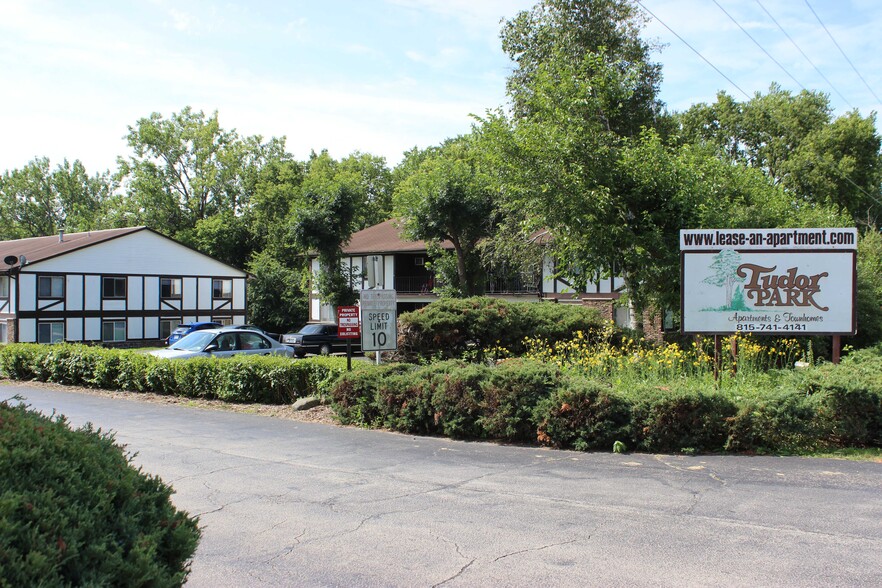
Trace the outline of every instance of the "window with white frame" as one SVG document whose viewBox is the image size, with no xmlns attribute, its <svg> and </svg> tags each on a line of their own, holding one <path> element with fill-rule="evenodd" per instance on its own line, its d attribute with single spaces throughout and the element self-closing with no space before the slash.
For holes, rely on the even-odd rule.
<svg viewBox="0 0 882 588">
<path fill-rule="evenodd" d="M 8 335 L 7 324 L 5 320 L 0 323 L 0 344 L 8 343 Z"/>
<path fill-rule="evenodd" d="M 64 276 L 38 276 L 38 298 L 64 298 Z"/>
<path fill-rule="evenodd" d="M 0 298 L 9 298 L 9 276 L 0 276 Z"/>
<path fill-rule="evenodd" d="M 182 295 L 182 282 L 181 278 L 160 278 L 160 297 L 164 299 L 179 299 Z"/>
<path fill-rule="evenodd" d="M 212 322 L 215 322 L 220 324 L 224 326 L 229 326 L 233 324 L 232 319 L 228 317 L 224 318 L 212 317 Z"/>
<path fill-rule="evenodd" d="M 102 321 L 102 341 L 107 342 L 118 342 L 126 340 L 126 321 L 123 320 Z"/>
<path fill-rule="evenodd" d="M 214 279 L 212 287 L 213 295 L 213 299 L 228 299 L 232 298 L 232 279 Z"/>
<path fill-rule="evenodd" d="M 57 322 L 40 322 L 37 326 L 37 342 L 46 344 L 64 342 L 64 323 L 59 321 Z"/>
<path fill-rule="evenodd" d="M 173 330 L 181 324 L 181 320 L 177 318 L 172 319 L 160 319 L 159 336 L 160 339 L 165 339 L 169 337 Z"/>
</svg>

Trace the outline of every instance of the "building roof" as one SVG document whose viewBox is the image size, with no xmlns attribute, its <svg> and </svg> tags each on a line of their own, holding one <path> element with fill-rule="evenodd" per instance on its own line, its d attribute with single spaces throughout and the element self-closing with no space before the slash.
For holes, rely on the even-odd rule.
<svg viewBox="0 0 882 588">
<path fill-rule="evenodd" d="M 402 237 L 403 220 L 399 219 L 391 219 L 364 229 L 353 234 L 348 244 L 341 249 L 345 255 L 356 255 L 390 253 L 423 252 L 427 251 L 427 244 L 421 240 L 412 241 Z M 442 248 L 451 249 L 452 245 L 448 240 L 441 243 Z"/>
<path fill-rule="evenodd" d="M 11 255 L 17 259 L 24 255 L 27 263 L 33 263 L 51 258 L 136 232 L 149 229 L 143 226 L 74 233 L 60 233 L 56 235 L 5 241 L 0 241 L 0 262 Z M 15 264 L 5 264 L 6 267 L 19 264 L 17 260 Z M 0 265 L 1 269 L 5 265 Z"/>
</svg>

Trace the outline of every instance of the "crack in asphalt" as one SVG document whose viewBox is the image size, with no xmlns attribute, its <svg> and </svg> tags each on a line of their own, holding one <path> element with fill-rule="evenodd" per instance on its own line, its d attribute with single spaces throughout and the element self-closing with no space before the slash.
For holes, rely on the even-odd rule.
<svg viewBox="0 0 882 588">
<path fill-rule="evenodd" d="M 201 517 L 210 514 L 216 513 L 221 511 L 227 507 L 236 504 L 247 501 L 251 497 L 247 497 L 247 496 L 242 498 L 225 503 L 214 509 L 196 513 L 192 516 Z"/>
<path fill-rule="evenodd" d="M 436 588 L 454 580 L 460 576 L 471 566 L 475 563 L 476 558 L 471 558 L 463 553 L 460 546 L 457 542 L 448 539 L 438 535 L 433 535 L 438 539 L 446 543 L 453 545 L 457 553 L 460 557 L 469 561 L 460 568 L 460 570 L 451 576 L 437 583 L 432 585 L 432 588 Z"/>
<path fill-rule="evenodd" d="M 578 539 L 575 538 L 570 540 L 531 548 L 524 549 L 504 554 L 492 560 L 492 564 L 508 557 L 524 553 L 544 550 L 553 547 L 575 543 Z M 587 539 L 590 539 L 592 535 L 588 535 Z"/>
<path fill-rule="evenodd" d="M 307 532 L 307 530 L 303 530 L 300 534 L 293 538 L 294 543 L 290 547 L 284 551 L 276 555 L 269 559 L 263 561 L 264 564 L 269 564 L 280 558 L 286 557 L 291 554 L 298 545 L 300 545 L 300 538 L 304 536 Z"/>
</svg>

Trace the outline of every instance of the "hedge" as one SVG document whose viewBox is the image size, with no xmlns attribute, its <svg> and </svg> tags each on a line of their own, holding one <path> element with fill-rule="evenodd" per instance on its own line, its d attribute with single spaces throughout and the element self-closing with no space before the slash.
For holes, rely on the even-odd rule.
<svg viewBox="0 0 882 588">
<path fill-rule="evenodd" d="M 34 380 L 105 389 L 145 392 L 238 402 L 285 404 L 301 397 L 328 395 L 332 384 L 346 368 L 345 358 L 313 358 L 302 360 L 271 356 L 243 356 L 226 359 L 198 358 L 187 360 L 159 359 L 141 351 L 112 349 L 74 344 L 43 345 L 20 343 L 0 346 L 0 374 L 19 380 Z"/>
<path fill-rule="evenodd" d="M 75 431 L 70 429 L 63 416 L 48 417 L 4 401 L 0 403 L 0 586 L 181 586 L 189 574 L 189 561 L 195 551 L 200 535 L 196 519 L 176 509 L 171 502 L 172 487 L 136 468 L 111 436 L 92 429 L 90 425 Z"/>
<path fill-rule="evenodd" d="M 512 302 L 486 297 L 474 297 L 462 299 L 441 299 L 413 312 L 403 313 L 399 318 L 399 350 L 395 358 L 406 361 L 432 357 L 459 358 L 472 354 L 480 355 L 484 349 L 495 347 L 503 348 L 517 356 L 523 351 L 523 342 L 526 337 L 538 337 L 550 342 L 568 339 L 577 331 L 592 333 L 601 331 L 605 323 L 597 310 L 580 305 L 526 302 Z"/>
<path fill-rule="evenodd" d="M 552 366 L 526 360 L 507 360 L 495 366 L 452 360 L 425 365 L 395 364 L 343 374 L 331 393 L 332 405 L 343 423 L 421 434 L 444 435 L 456 438 L 530 442 L 561 448 L 609 451 L 617 440 L 629 448 L 650 452 L 789 451 L 852 446 L 882 446 L 882 352 L 872 357 L 859 357 L 840 366 L 824 365 L 799 373 L 782 373 L 776 388 L 720 391 L 711 379 L 675 380 L 663 386 L 651 385 L 623 390 L 610 383 L 591 381 Z"/>
</svg>

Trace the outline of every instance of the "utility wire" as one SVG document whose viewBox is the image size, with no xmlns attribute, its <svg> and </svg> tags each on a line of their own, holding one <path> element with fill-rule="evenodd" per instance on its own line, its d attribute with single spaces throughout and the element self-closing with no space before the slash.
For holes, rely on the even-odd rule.
<svg viewBox="0 0 882 588">
<path fill-rule="evenodd" d="M 851 109 L 852 105 L 836 87 L 821 71 L 811 60 L 808 56 L 767 9 L 760 0 L 756 0 L 756 2 L 781 31 L 814 69 Z"/>
<path fill-rule="evenodd" d="M 734 23 L 754 42 L 760 50 L 762 50 L 772 61 L 801 88 L 807 91 L 804 85 L 800 82 L 779 62 L 740 24 L 731 14 L 724 9 L 717 0 L 713 0 L 714 4 Z"/>
<path fill-rule="evenodd" d="M 713 69 L 730 83 L 734 87 L 740 91 L 749 101 L 752 97 L 706 58 L 682 37 L 663 21 L 644 5 L 641 0 L 636 0 L 637 4 L 639 5 L 657 21 L 674 35 Z"/>
<path fill-rule="evenodd" d="M 882 99 L 879 98 L 845 53 L 818 15 L 807 0 L 804 1 L 808 7 L 837 48 L 854 71 L 874 97 L 877 102 L 882 102 Z"/>
</svg>

